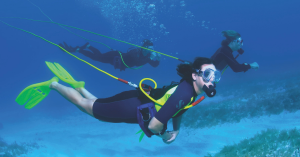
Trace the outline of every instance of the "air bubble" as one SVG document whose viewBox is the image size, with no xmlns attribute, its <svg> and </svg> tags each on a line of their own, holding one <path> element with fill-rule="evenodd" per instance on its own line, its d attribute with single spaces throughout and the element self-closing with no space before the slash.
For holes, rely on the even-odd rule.
<svg viewBox="0 0 300 157">
<path fill-rule="evenodd" d="M 185 6 L 185 2 L 184 1 L 180 1 L 180 6 L 183 6 L 181 7 Z"/>
<path fill-rule="evenodd" d="M 150 4 L 148 7 L 148 9 L 153 8 L 155 8 L 155 5 L 154 4 Z"/>
</svg>

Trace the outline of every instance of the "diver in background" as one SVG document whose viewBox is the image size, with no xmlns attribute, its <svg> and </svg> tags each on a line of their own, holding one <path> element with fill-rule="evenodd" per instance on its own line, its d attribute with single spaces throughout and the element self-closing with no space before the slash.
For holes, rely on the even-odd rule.
<svg viewBox="0 0 300 157">
<path fill-rule="evenodd" d="M 120 69 L 120 71 L 126 70 L 124 69 L 128 68 L 127 66 L 131 67 L 138 66 L 136 67 L 142 66 L 148 63 L 153 67 L 157 67 L 159 64 L 161 59 L 161 55 L 157 53 L 147 50 L 140 48 L 136 48 L 130 49 L 126 53 L 120 52 L 116 50 L 112 50 L 108 52 L 102 54 L 99 50 L 87 43 L 81 47 L 77 46 L 73 48 L 72 46 L 68 46 L 64 41 L 64 45 L 62 44 L 58 44 L 62 47 L 68 51 L 73 53 L 78 52 L 96 61 L 113 65 L 115 69 Z M 153 48 L 153 44 L 150 40 L 146 39 L 144 39 L 142 47 L 143 47 L 154 50 Z M 126 65 L 125 66 L 123 62 L 124 61 Z M 121 57 L 122 54 L 122 59 Z"/>
<path fill-rule="evenodd" d="M 227 38 L 221 42 L 222 47 L 217 50 L 211 58 L 214 62 L 215 65 L 218 70 L 222 71 L 226 66 L 230 66 L 233 71 L 236 72 L 240 72 L 244 71 L 245 72 L 250 69 L 258 69 L 259 65 L 255 62 L 251 63 L 252 64 L 244 63 L 241 64 L 237 62 L 232 53 L 236 51 L 240 54 L 244 54 L 244 50 L 241 48 L 243 45 L 243 41 L 240 34 L 237 32 L 232 30 L 228 30 L 226 31 L 222 31 L 223 35 L 223 36 Z"/>
</svg>

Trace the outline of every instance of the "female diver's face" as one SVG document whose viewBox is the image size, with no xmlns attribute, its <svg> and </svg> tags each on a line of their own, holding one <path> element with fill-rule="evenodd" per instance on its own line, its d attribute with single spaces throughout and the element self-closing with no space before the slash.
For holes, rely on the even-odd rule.
<svg viewBox="0 0 300 157">
<path fill-rule="evenodd" d="M 240 49 L 243 45 L 243 41 L 241 37 L 238 38 L 230 43 L 228 46 L 233 50 L 231 51 L 236 51 Z"/>
<path fill-rule="evenodd" d="M 195 90 L 198 95 L 204 92 L 202 88 L 205 84 L 208 88 L 211 84 L 213 86 L 215 85 L 211 82 L 215 79 L 214 78 L 209 81 L 208 82 L 203 79 L 202 76 L 196 73 L 193 73 L 192 76 L 194 80 L 193 85 L 194 83 L 194 88 Z M 216 71 L 216 69 L 214 65 L 212 64 L 205 64 L 203 65 L 202 66 L 201 71 L 205 71 L 207 69 L 211 69 L 215 71 Z"/>
</svg>

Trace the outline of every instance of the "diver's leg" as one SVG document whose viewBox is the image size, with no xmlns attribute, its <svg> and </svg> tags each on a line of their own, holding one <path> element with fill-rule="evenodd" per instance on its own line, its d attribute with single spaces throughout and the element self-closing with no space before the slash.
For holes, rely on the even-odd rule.
<svg viewBox="0 0 300 157">
<path fill-rule="evenodd" d="M 97 99 L 97 97 L 96 97 L 85 89 L 86 88 L 78 88 L 74 89 L 76 90 L 82 95 L 86 98 L 89 99 Z"/>
<path fill-rule="evenodd" d="M 98 99 L 94 102 L 93 107 L 93 114 L 95 118 L 101 121 L 107 122 L 120 123 L 138 123 L 137 118 L 137 107 L 141 105 L 141 101 L 138 97 L 139 94 L 137 90 L 133 90 L 129 91 L 126 91 L 113 96 L 108 98 Z"/>
<path fill-rule="evenodd" d="M 94 117 L 92 109 L 93 107 L 94 101 L 95 103 L 96 98 L 94 99 L 89 99 L 82 97 L 82 96 L 79 92 L 72 88 L 68 87 L 67 87 L 56 82 L 52 82 L 50 86 L 50 88 L 55 90 L 61 94 L 61 95 L 72 103 L 76 105 L 80 110 Z"/>
<path fill-rule="evenodd" d="M 87 43 L 81 47 L 76 50 L 80 53 L 81 53 L 86 56 L 92 59 L 93 60 L 98 61 L 104 63 L 108 63 L 112 65 L 114 65 L 114 60 L 116 56 L 120 56 L 121 55 L 117 52 L 119 51 L 110 51 L 105 53 L 101 53 L 98 49 L 90 45 L 88 44 L 90 43 Z M 84 49 L 89 49 L 87 50 Z M 89 50 L 90 50 L 91 51 L 87 51 Z"/>
</svg>

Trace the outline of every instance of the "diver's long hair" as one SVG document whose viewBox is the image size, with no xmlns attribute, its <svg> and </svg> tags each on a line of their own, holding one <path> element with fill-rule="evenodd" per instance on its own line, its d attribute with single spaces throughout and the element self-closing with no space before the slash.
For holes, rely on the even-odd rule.
<svg viewBox="0 0 300 157">
<path fill-rule="evenodd" d="M 211 59 L 203 57 L 196 57 L 193 63 L 188 64 L 184 63 L 178 65 L 176 71 L 177 69 L 177 74 L 182 77 L 182 79 L 192 82 L 193 81 L 192 74 L 192 73 L 196 73 L 196 69 L 201 69 L 202 67 L 202 65 L 207 64 L 213 64 L 213 61 Z"/>
<path fill-rule="evenodd" d="M 237 32 L 232 30 L 225 30 L 227 31 L 222 31 L 223 36 L 227 38 L 221 42 L 221 45 L 224 46 L 228 46 L 231 41 L 232 43 L 232 41 L 237 39 L 238 38 L 242 36 Z"/>
</svg>

